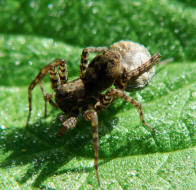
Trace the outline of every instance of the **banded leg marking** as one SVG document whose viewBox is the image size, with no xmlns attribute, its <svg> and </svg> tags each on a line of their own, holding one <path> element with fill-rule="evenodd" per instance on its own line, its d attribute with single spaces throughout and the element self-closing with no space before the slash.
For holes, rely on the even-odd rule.
<svg viewBox="0 0 196 190">
<path fill-rule="evenodd" d="M 80 71 L 80 76 L 82 79 L 84 75 L 87 67 L 88 67 L 88 49 L 84 49 L 81 56 Z"/>
<path fill-rule="evenodd" d="M 109 91 L 108 91 L 100 98 L 100 102 L 99 100 L 95 105 L 95 109 L 98 110 L 100 110 L 105 109 L 108 105 L 112 103 L 115 97 L 114 96 L 109 94 Z"/>
<path fill-rule="evenodd" d="M 160 53 L 158 53 L 156 54 L 150 58 L 150 59 L 140 66 L 132 70 L 127 72 L 128 71 L 124 70 L 124 74 L 123 74 L 122 78 L 118 79 L 115 83 L 116 84 L 114 84 L 117 89 L 124 89 L 126 87 L 126 83 L 132 78 L 136 78 L 138 77 L 147 71 L 154 65 L 158 63 L 161 56 Z"/>
<path fill-rule="evenodd" d="M 69 118 L 65 121 L 64 121 L 60 130 L 58 134 L 56 135 L 60 138 L 65 134 L 67 130 L 72 129 L 76 126 L 77 120 L 77 118 L 75 117 L 71 117 Z"/>
<path fill-rule="evenodd" d="M 50 78 L 51 82 L 51 85 L 54 90 L 56 90 L 57 86 L 62 85 L 60 84 L 65 84 L 67 82 L 68 76 L 67 66 L 65 60 L 61 59 L 57 60 L 53 63 L 49 69 Z M 57 71 L 57 66 L 59 66 L 59 71 Z"/>
<path fill-rule="evenodd" d="M 67 65 L 65 61 L 63 60 L 61 60 L 59 67 L 59 73 L 61 84 L 65 84 L 67 82 L 68 78 L 68 74 Z"/>
<path fill-rule="evenodd" d="M 99 53 L 107 50 L 109 48 L 103 47 L 87 47 L 89 48 L 85 48 L 82 52 L 80 66 L 80 78 L 83 78 L 86 70 L 88 66 L 89 53 L 95 52 L 96 54 L 96 52 Z"/>
<path fill-rule="evenodd" d="M 94 110 L 90 109 L 84 112 L 84 117 L 86 120 L 90 120 L 91 121 L 92 129 L 93 137 L 94 153 L 94 164 L 96 172 L 97 181 L 99 186 L 100 186 L 100 181 L 98 169 L 98 119 L 97 112 Z"/>
<path fill-rule="evenodd" d="M 50 64 L 49 64 L 43 67 L 42 69 L 32 82 L 29 87 L 28 90 L 28 96 L 29 110 L 26 123 L 26 127 L 27 127 L 31 116 L 32 106 L 32 91 L 37 84 L 37 83 L 41 83 L 40 82 L 49 71 L 51 83 L 53 90 L 56 90 L 57 85 L 60 84 L 60 78 L 58 72 L 56 71 L 56 67 L 61 64 L 63 64 L 64 60 L 57 60 Z M 53 108 L 55 106 L 54 102 L 53 102 L 50 97 L 49 100 L 48 100 L 51 105 L 53 104 Z M 42 92 L 43 94 L 43 89 L 40 85 Z M 45 104 L 45 108 L 46 110 L 46 106 Z M 43 86 L 42 83 L 41 85 Z"/>
<path fill-rule="evenodd" d="M 51 65 L 50 69 L 49 67 L 49 72 L 50 76 L 51 86 L 54 91 L 56 91 L 57 86 L 61 85 L 60 84 L 60 77 L 55 66 Z"/>
<path fill-rule="evenodd" d="M 131 97 L 126 95 L 122 90 L 114 89 L 110 89 L 108 92 L 108 94 L 117 98 L 118 97 L 122 98 L 126 101 L 130 103 L 136 107 L 137 108 L 140 115 L 140 118 L 143 124 L 145 125 L 155 132 L 156 132 L 156 129 L 151 126 L 144 120 L 144 116 L 143 113 L 142 108 L 139 102 L 138 102 Z"/>
<path fill-rule="evenodd" d="M 128 78 L 130 79 L 134 77 L 138 77 L 139 76 L 150 69 L 154 64 L 158 63 L 161 56 L 160 53 L 158 53 L 156 54 L 150 58 L 150 59 L 143 64 L 137 68 L 133 70 L 128 73 Z"/>
<path fill-rule="evenodd" d="M 67 81 L 68 75 L 67 66 L 65 60 L 61 59 L 55 61 L 53 61 L 55 62 L 51 64 L 49 70 L 50 78 L 51 82 L 51 86 L 53 90 L 56 90 L 57 86 L 59 86 L 61 84 L 65 84 Z M 57 70 L 57 66 L 59 66 L 59 73 Z"/>
</svg>

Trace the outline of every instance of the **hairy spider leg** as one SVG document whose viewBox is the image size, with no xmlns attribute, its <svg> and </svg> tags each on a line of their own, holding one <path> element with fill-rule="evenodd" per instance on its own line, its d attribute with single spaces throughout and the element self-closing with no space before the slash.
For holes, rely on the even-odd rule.
<svg viewBox="0 0 196 190">
<path fill-rule="evenodd" d="M 88 110 L 84 112 L 84 117 L 86 120 L 90 120 L 91 121 L 92 129 L 93 138 L 94 152 L 94 164 L 96 172 L 97 181 L 99 186 L 100 186 L 100 181 L 98 169 L 98 119 L 97 112 L 93 109 L 88 109 Z"/>
<path fill-rule="evenodd" d="M 67 82 L 68 78 L 68 72 L 67 65 L 65 61 L 66 60 L 62 60 L 59 65 L 59 73 L 61 84 L 65 84 Z"/>
<path fill-rule="evenodd" d="M 115 97 L 108 94 L 108 90 L 104 95 L 101 96 L 99 101 L 95 104 L 95 109 L 98 110 L 103 110 L 104 109 L 115 100 Z"/>
<path fill-rule="evenodd" d="M 63 122 L 62 126 L 58 134 L 56 135 L 60 138 L 61 138 L 67 130 L 72 129 L 76 126 L 77 120 L 77 118 L 75 117 L 71 117 L 69 118 Z"/>
<path fill-rule="evenodd" d="M 128 73 L 128 77 L 129 79 L 133 77 L 137 77 L 139 76 L 150 69 L 153 65 L 159 62 L 159 58 L 161 57 L 160 53 L 158 53 L 156 54 L 150 58 L 150 59 L 140 66 L 133 70 L 132 70 Z"/>
<path fill-rule="evenodd" d="M 132 70 L 127 72 L 125 71 L 123 76 L 122 76 L 119 81 L 118 79 L 114 84 L 117 89 L 123 89 L 125 88 L 127 83 L 130 79 L 139 77 L 141 75 L 147 71 L 151 68 L 152 68 L 152 66 L 158 63 L 161 56 L 160 53 L 158 53 L 153 56 L 147 61 L 143 64 L 135 69 Z"/>
<path fill-rule="evenodd" d="M 130 103 L 136 107 L 137 108 L 140 115 L 140 120 L 141 118 L 142 123 L 155 132 L 156 132 L 156 129 L 149 125 L 144 119 L 144 117 L 141 105 L 140 104 L 140 103 L 135 100 L 130 96 L 126 95 L 122 90 L 116 89 L 110 89 L 106 92 L 105 96 L 110 97 L 112 98 L 110 99 L 117 98 L 122 98 L 126 101 Z M 106 106 L 105 104 L 104 106 Z"/>
<path fill-rule="evenodd" d="M 43 82 L 41 81 L 39 82 L 43 97 L 44 97 L 45 105 L 45 117 L 47 117 L 47 102 L 49 102 L 51 106 L 53 106 L 56 110 L 58 108 L 57 104 L 51 99 L 54 97 L 54 94 L 52 94 L 46 93 L 45 89 L 44 88 Z"/>
<path fill-rule="evenodd" d="M 55 90 L 56 90 L 56 84 L 58 87 L 59 83 L 59 79 L 62 86 L 64 84 L 67 82 L 68 76 L 67 66 L 65 60 L 56 60 L 53 64 L 54 66 L 49 69 L 50 76 L 50 80 L 52 77 L 51 83 L 52 81 L 52 86 L 55 86 L 54 89 Z M 44 97 L 45 103 L 45 118 L 47 115 L 47 102 L 49 102 L 53 107 L 57 109 L 58 108 L 57 104 L 51 99 L 54 97 L 54 94 L 52 94 L 46 93 L 43 84 L 41 80 L 40 82 L 40 86 L 42 93 Z M 59 72 L 57 72 L 56 68 L 59 64 Z M 53 84 L 55 79 L 57 79 L 57 83 L 56 81 L 55 84 Z"/>
<path fill-rule="evenodd" d="M 50 76 L 51 86 L 54 91 L 56 91 L 57 86 L 60 86 L 61 85 L 60 78 L 59 74 L 56 68 L 56 66 L 51 65 L 51 66 L 48 71 Z"/>
<path fill-rule="evenodd" d="M 89 63 L 88 58 L 89 60 L 89 53 L 94 53 L 92 52 L 97 53 L 98 53 L 108 50 L 108 48 L 106 47 L 90 47 L 83 49 L 81 57 L 80 66 L 80 78 L 83 78 L 84 76 Z"/>
<path fill-rule="evenodd" d="M 32 82 L 29 87 L 28 90 L 28 94 L 29 110 L 27 119 L 26 123 L 26 127 L 27 127 L 31 116 L 32 104 L 32 91 L 37 84 L 41 82 L 41 83 L 40 86 L 44 97 L 44 93 L 47 96 L 44 89 L 42 82 L 41 81 L 49 71 L 50 76 L 51 84 L 53 90 L 55 91 L 57 86 L 61 84 L 60 77 L 56 69 L 57 66 L 65 62 L 64 60 L 57 60 L 50 64 L 49 64 L 43 67 L 42 69 L 36 77 Z M 56 105 L 52 100 L 50 97 L 49 100 L 48 100 L 51 105 L 56 106 Z M 46 104 L 45 106 L 45 111 L 46 109 Z M 46 103 L 46 99 L 44 98 L 45 99 L 45 103 Z M 49 94 L 48 96 L 50 96 Z M 46 113 L 45 114 L 46 116 Z"/>
</svg>

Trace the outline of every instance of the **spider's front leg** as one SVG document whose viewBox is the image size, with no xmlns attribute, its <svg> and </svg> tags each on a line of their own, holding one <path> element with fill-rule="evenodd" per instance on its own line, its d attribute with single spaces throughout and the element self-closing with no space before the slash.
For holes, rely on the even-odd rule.
<svg viewBox="0 0 196 190">
<path fill-rule="evenodd" d="M 99 187 L 100 185 L 100 181 L 98 169 L 98 119 L 97 112 L 93 109 L 89 109 L 83 113 L 85 114 L 83 115 L 86 120 L 90 120 L 91 121 L 92 129 L 93 136 L 94 152 L 94 164 L 96 172 L 97 180 Z"/>
<path fill-rule="evenodd" d="M 108 50 L 108 48 L 106 47 L 89 47 L 84 49 L 83 49 L 81 57 L 80 66 L 80 78 L 83 78 L 85 74 L 86 70 L 88 66 L 89 53 L 94 53 L 92 52 L 97 53 L 98 53 Z"/>
<path fill-rule="evenodd" d="M 28 97 L 29 107 L 29 111 L 26 123 L 26 127 L 27 127 L 31 116 L 32 104 L 32 91 L 37 84 L 40 83 L 41 90 L 45 100 L 45 116 L 46 114 L 46 102 L 48 101 L 53 107 L 57 108 L 57 105 L 53 102 L 52 97 L 52 95 L 46 93 L 43 85 L 42 80 L 48 72 L 50 75 L 51 85 L 53 90 L 56 91 L 57 86 L 58 86 L 67 82 L 67 69 L 66 64 L 64 60 L 57 60 L 50 64 L 49 64 L 43 67 L 42 69 L 30 85 L 28 89 Z M 58 74 L 56 67 L 59 66 L 59 72 Z"/>
</svg>

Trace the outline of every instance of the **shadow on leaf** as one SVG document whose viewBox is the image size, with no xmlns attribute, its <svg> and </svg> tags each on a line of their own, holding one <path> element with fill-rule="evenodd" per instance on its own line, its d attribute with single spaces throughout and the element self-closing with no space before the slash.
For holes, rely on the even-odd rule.
<svg viewBox="0 0 196 190">
<path fill-rule="evenodd" d="M 74 158 L 90 158 L 92 162 L 94 158 L 92 138 L 92 134 L 90 122 L 85 121 L 80 115 L 77 125 L 74 129 L 69 131 L 60 139 L 56 137 L 57 134 L 61 126 L 61 123 L 55 120 L 49 122 L 43 118 L 29 126 L 27 130 L 25 127 L 14 127 L 15 130 L 4 136 L 2 145 L 4 153 L 12 151 L 11 153 L 1 164 L 2 168 L 17 166 L 26 166 L 27 168 L 24 175 L 17 178 L 17 181 L 22 184 L 27 182 L 30 179 L 36 176 L 32 186 L 41 187 L 46 179 L 52 176 L 65 174 L 71 172 L 75 173 L 94 172 L 94 166 L 76 166 L 70 167 L 65 165 Z M 111 135 L 115 125 L 118 125 L 119 117 L 115 116 L 120 109 L 122 112 L 124 106 L 124 112 L 128 109 L 125 102 L 121 102 L 123 103 L 111 105 L 108 109 L 104 110 L 99 113 L 99 135 L 100 139 L 99 158 L 104 160 L 99 160 L 99 165 L 103 164 L 118 157 L 153 153 L 159 151 L 148 142 L 156 137 L 151 133 L 141 134 L 136 138 L 130 137 L 130 133 L 127 133 L 126 136 L 122 136 L 121 131 L 119 131 L 119 138 L 124 140 L 120 143 Z M 102 141 L 102 137 L 105 137 L 107 134 L 109 138 L 107 139 L 106 146 Z M 135 127 L 139 130 L 142 129 L 140 125 Z M 54 115 L 53 110 L 49 115 Z"/>
<path fill-rule="evenodd" d="M 85 171 L 89 172 L 94 171 L 94 166 L 90 167 L 68 168 L 58 171 L 61 167 L 65 165 L 75 157 L 84 157 L 93 159 L 93 152 L 92 133 L 90 125 L 90 122 L 85 121 L 79 116 L 78 124 L 74 129 L 67 132 L 62 139 L 58 139 L 56 136 L 61 126 L 61 125 L 58 121 L 48 122 L 46 120 L 42 119 L 38 122 L 29 125 L 28 129 L 25 129 L 25 127 L 15 126 L 15 130 L 5 135 L 4 135 L 2 143 L 3 150 L 5 153 L 11 151 L 11 153 L 1 164 L 1 168 L 6 168 L 12 166 L 23 166 L 28 165 L 27 169 L 23 176 L 17 177 L 17 181 L 22 184 L 27 182 L 31 177 L 36 176 L 32 186 L 38 187 L 49 177 L 55 175 L 62 175 L 64 172 L 65 176 L 67 172 L 79 172 L 83 173 Z M 99 113 L 100 122 L 104 123 L 106 118 L 111 120 L 111 115 L 113 120 L 118 120 L 115 116 L 119 109 L 109 108 L 109 113 L 107 109 Z M 105 128 L 100 128 L 99 133 L 100 138 L 105 135 L 109 133 L 113 129 L 111 123 L 107 122 L 104 127 Z M 99 164 L 100 165 L 106 162 L 111 158 L 108 158 L 104 161 L 100 161 Z M 100 155 L 100 158 L 105 157 L 103 151 Z"/>
</svg>

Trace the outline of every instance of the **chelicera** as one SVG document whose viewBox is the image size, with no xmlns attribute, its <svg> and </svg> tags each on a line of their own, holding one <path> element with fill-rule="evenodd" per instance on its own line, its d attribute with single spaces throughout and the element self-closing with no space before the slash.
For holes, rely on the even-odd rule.
<svg viewBox="0 0 196 190">
<path fill-rule="evenodd" d="M 140 118 L 144 125 L 145 125 L 154 131 L 156 130 L 148 124 L 144 119 L 141 105 L 135 100 L 132 97 L 125 94 L 124 90 L 131 91 L 146 86 L 152 77 L 154 71 L 153 67 L 159 60 L 161 54 L 158 53 L 151 57 L 147 50 L 142 46 L 136 43 L 128 41 L 121 41 L 114 44 L 109 48 L 103 47 L 91 47 L 85 48 L 82 52 L 80 66 L 80 77 L 68 82 L 68 73 L 65 60 L 59 59 L 50 64 L 49 64 L 42 68 L 40 72 L 32 82 L 28 89 L 29 112 L 26 125 L 28 126 L 31 114 L 32 104 L 32 90 L 39 82 L 45 102 L 45 114 L 46 112 L 46 104 L 48 101 L 50 105 L 63 111 L 61 118 L 62 126 L 58 134 L 60 138 L 67 130 L 76 127 L 77 119 L 79 113 L 83 114 L 84 119 L 91 121 L 93 138 L 94 152 L 94 163 L 98 185 L 100 185 L 100 181 L 98 169 L 98 120 L 97 111 L 104 109 L 116 99 L 121 98 L 135 106 L 140 114 Z M 46 93 L 43 85 L 42 80 L 48 72 L 51 80 L 51 86 L 54 92 L 53 94 Z M 88 54 L 94 52 L 99 53 L 89 63 Z"/>
</svg>

